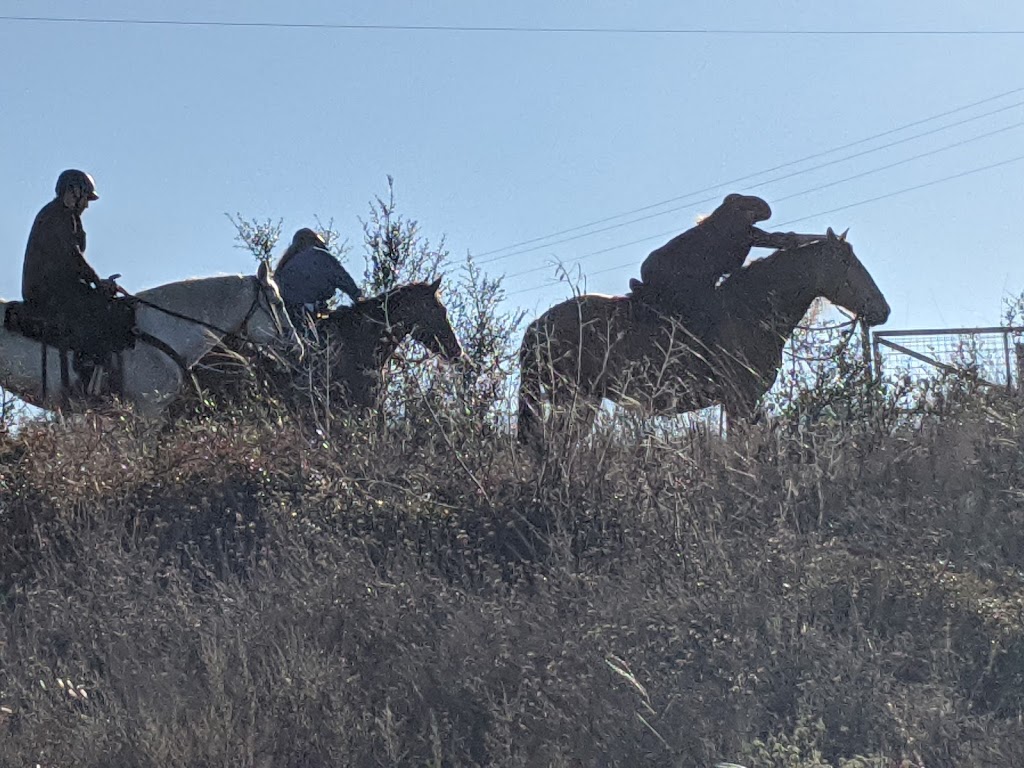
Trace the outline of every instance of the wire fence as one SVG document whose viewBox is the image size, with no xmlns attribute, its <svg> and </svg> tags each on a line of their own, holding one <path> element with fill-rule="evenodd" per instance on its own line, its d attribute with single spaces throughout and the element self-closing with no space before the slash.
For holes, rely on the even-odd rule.
<svg viewBox="0 0 1024 768">
<path fill-rule="evenodd" d="M 992 327 L 880 331 L 872 334 L 872 355 L 877 375 L 908 375 L 915 379 L 933 377 L 937 374 L 946 373 L 969 376 L 986 385 L 1004 388 L 1009 391 L 1019 390 L 1024 369 L 1024 327 L 998 326 Z"/>
</svg>

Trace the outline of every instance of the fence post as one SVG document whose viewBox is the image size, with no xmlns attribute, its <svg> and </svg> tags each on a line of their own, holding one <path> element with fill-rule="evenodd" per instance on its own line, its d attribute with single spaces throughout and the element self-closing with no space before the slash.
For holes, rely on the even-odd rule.
<svg viewBox="0 0 1024 768">
<path fill-rule="evenodd" d="M 873 357 L 872 342 L 872 335 L 869 326 L 862 319 L 860 323 L 861 335 L 862 355 L 864 359 L 864 364 L 866 372 L 865 391 L 869 408 L 873 408 L 872 388 L 876 385 L 875 369 Z"/>
<path fill-rule="evenodd" d="M 1013 394 L 1013 380 L 1010 357 L 1009 338 L 1009 331 L 1005 331 L 1002 335 L 1003 336 L 1004 358 L 1006 374 L 1006 385 L 1008 394 Z"/>
<path fill-rule="evenodd" d="M 871 332 L 871 359 L 873 364 L 872 369 L 872 376 L 880 381 L 882 374 L 882 361 L 879 340 L 876 334 Z"/>
<path fill-rule="evenodd" d="M 1016 379 L 1018 392 L 1022 390 L 1021 382 L 1024 381 L 1024 342 L 1018 342 L 1015 343 L 1014 348 L 1016 356 Z"/>
</svg>

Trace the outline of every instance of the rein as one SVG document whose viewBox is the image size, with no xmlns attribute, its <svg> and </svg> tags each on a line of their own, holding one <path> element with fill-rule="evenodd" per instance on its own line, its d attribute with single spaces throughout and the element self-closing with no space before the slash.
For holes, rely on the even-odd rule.
<svg viewBox="0 0 1024 768">
<path fill-rule="evenodd" d="M 844 353 L 857 329 L 860 320 L 855 316 L 845 322 L 830 326 L 815 327 L 799 325 L 795 327 L 806 332 L 825 331 L 831 331 L 849 329 L 844 335 L 833 353 L 826 358 L 814 358 L 798 354 L 792 351 L 787 352 L 793 360 L 805 362 L 822 362 L 840 357 Z"/>
<path fill-rule="evenodd" d="M 860 321 L 855 317 L 844 322 L 829 326 L 822 326 L 798 325 L 794 326 L 795 329 L 807 332 L 832 331 L 839 330 L 853 326 L 854 326 Z"/>
<path fill-rule="evenodd" d="M 126 297 L 140 305 L 145 306 L 172 317 L 186 321 L 219 334 L 223 337 L 229 337 L 247 343 L 255 343 L 249 341 L 236 332 L 229 331 L 195 317 L 183 314 L 163 307 L 131 294 L 121 289 Z M 260 287 L 257 283 L 252 303 L 249 310 L 238 326 L 243 327 L 255 313 L 259 303 Z"/>
<path fill-rule="evenodd" d="M 229 331 L 197 318 L 165 308 L 129 293 L 122 288 L 118 288 L 127 298 L 140 305 L 153 309 L 169 316 L 189 322 L 218 334 L 223 338 L 229 338 L 238 340 L 243 344 L 259 345 L 238 333 Z M 145 332 L 140 332 L 139 340 L 153 347 L 171 359 L 191 381 L 194 388 L 198 392 L 200 388 L 196 376 L 191 370 L 182 356 L 172 347 L 161 339 Z M 240 329 L 244 327 L 255 313 L 259 305 L 261 287 L 257 281 L 255 288 L 252 304 L 239 325 Z"/>
</svg>

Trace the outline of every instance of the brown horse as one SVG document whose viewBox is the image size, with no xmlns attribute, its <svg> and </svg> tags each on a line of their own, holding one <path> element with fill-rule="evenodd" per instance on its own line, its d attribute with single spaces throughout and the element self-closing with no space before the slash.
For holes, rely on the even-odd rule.
<svg viewBox="0 0 1024 768">
<path fill-rule="evenodd" d="M 520 352 L 521 375 L 518 423 L 519 440 L 541 446 L 546 428 L 551 433 L 575 426 L 587 432 L 603 399 L 658 415 L 681 414 L 714 405 L 723 405 L 730 420 L 752 418 L 759 399 L 771 388 L 780 370 L 784 345 L 815 299 L 822 297 L 857 314 L 868 326 L 886 322 L 890 310 L 887 302 L 845 238 L 829 229 L 826 238 L 792 249 L 778 251 L 737 271 L 720 286 L 708 330 L 698 338 L 688 332 L 676 318 L 660 315 L 633 296 L 582 295 L 555 305 L 528 326 Z"/>
<path fill-rule="evenodd" d="M 463 352 L 438 293 L 440 283 L 440 279 L 430 283 L 420 282 L 402 285 L 348 307 L 338 308 L 320 320 L 315 327 L 316 339 L 308 345 L 315 350 L 318 345 L 328 354 L 332 405 L 341 409 L 375 406 L 383 390 L 385 366 L 403 340 L 409 337 L 426 347 L 428 351 L 450 361 L 461 357 Z M 242 356 L 243 365 L 239 366 L 239 350 L 220 348 L 195 369 L 199 385 L 221 403 L 240 400 L 247 390 L 238 386 L 247 378 L 244 370 L 255 362 Z M 263 370 L 257 364 L 256 371 L 276 392 L 290 392 L 298 386 L 291 371 Z"/>
<path fill-rule="evenodd" d="M 384 386 L 383 369 L 404 339 L 408 336 L 448 362 L 462 357 L 463 352 L 438 293 L 440 279 L 431 283 L 412 283 L 403 285 L 352 306 L 333 311 L 317 325 L 318 334 L 327 341 L 333 355 L 332 375 L 344 391 L 346 405 L 371 407 L 377 403 Z"/>
</svg>

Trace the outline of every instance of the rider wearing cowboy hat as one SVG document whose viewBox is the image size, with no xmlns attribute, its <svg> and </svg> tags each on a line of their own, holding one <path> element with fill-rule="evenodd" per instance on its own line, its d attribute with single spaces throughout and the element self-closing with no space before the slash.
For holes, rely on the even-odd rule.
<svg viewBox="0 0 1024 768">
<path fill-rule="evenodd" d="M 806 241 L 806 237 L 790 233 L 768 233 L 754 225 L 768 219 L 772 213 L 768 203 L 759 197 L 733 193 L 726 196 L 721 204 L 694 227 L 682 233 L 648 255 L 641 267 L 642 286 L 633 284 L 656 304 L 671 310 L 701 314 L 706 310 L 706 300 L 711 297 L 721 277 L 738 269 L 743 265 L 752 247 L 781 248 L 792 247 Z"/>
</svg>

